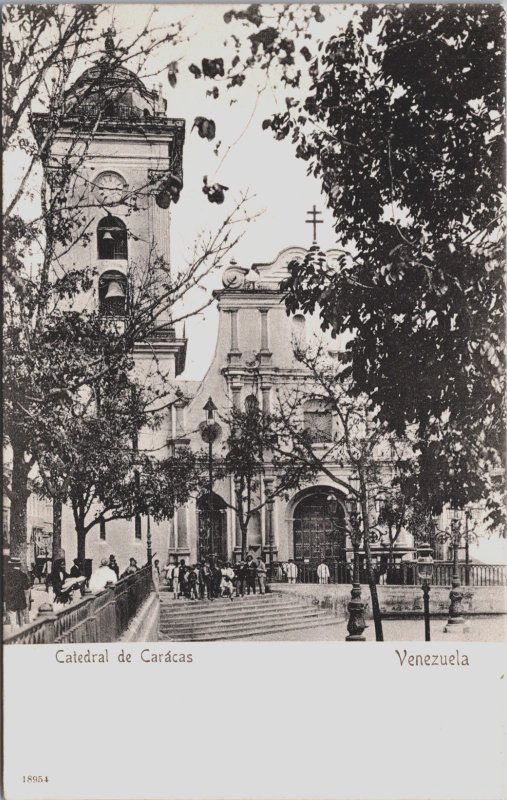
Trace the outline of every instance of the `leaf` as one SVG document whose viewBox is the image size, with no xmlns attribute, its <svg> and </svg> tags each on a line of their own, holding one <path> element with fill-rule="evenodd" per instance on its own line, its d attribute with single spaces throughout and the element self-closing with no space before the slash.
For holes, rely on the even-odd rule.
<svg viewBox="0 0 507 800">
<path fill-rule="evenodd" d="M 196 117 L 193 124 L 192 129 L 196 126 L 200 137 L 208 139 L 210 141 L 215 137 L 216 129 L 215 123 L 213 120 L 202 117 Z"/>
<path fill-rule="evenodd" d="M 174 61 L 168 64 L 168 80 L 171 87 L 175 87 L 177 83 L 178 66 L 178 62 Z"/>
<path fill-rule="evenodd" d="M 225 192 L 229 188 L 219 183 L 216 183 L 210 186 L 207 181 L 207 177 L 205 175 L 203 178 L 203 185 L 202 192 L 207 196 L 210 203 L 223 204 L 225 197 Z"/>
<path fill-rule="evenodd" d="M 213 79 L 217 77 L 223 77 L 225 73 L 224 72 L 224 63 L 222 58 L 218 58 L 212 59 L 202 58 L 202 72 L 204 76 Z"/>
<path fill-rule="evenodd" d="M 272 27 L 268 27 L 263 29 L 256 33 L 249 36 L 252 46 L 252 50 L 255 55 L 258 52 L 259 46 L 262 45 L 264 52 L 270 52 L 274 49 L 274 44 L 279 37 L 278 30 Z"/>
<path fill-rule="evenodd" d="M 192 63 L 189 67 L 189 71 L 193 74 L 196 79 L 201 77 L 202 73 L 198 66 Z"/>
<path fill-rule="evenodd" d="M 320 7 L 319 5 L 314 5 L 311 7 L 311 11 L 313 12 L 315 20 L 320 23 L 325 21 L 325 18 L 321 12 Z"/>
</svg>

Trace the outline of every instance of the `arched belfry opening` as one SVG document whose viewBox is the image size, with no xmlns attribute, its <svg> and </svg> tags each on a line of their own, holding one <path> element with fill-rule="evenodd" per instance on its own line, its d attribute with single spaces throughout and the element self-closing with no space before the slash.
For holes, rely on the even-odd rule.
<svg viewBox="0 0 507 800">
<path fill-rule="evenodd" d="M 225 502 L 220 496 L 213 492 L 210 497 L 209 493 L 202 493 L 197 502 L 198 524 L 198 556 L 200 560 L 211 557 L 215 562 L 218 558 L 223 561 L 227 560 L 227 506 Z"/>
<path fill-rule="evenodd" d="M 127 228 L 125 224 L 120 218 L 109 215 L 99 221 L 97 228 L 97 250 L 99 259 L 120 260 L 126 260 L 128 256 Z"/>
<path fill-rule="evenodd" d="M 127 282 L 125 276 L 117 271 L 111 270 L 104 273 L 99 280 L 99 311 L 102 316 L 117 317 L 124 317 L 127 313 Z"/>
</svg>

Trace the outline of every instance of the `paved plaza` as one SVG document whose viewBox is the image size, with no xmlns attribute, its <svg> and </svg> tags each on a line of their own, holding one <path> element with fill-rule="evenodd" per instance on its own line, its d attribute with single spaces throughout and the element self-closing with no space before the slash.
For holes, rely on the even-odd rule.
<svg viewBox="0 0 507 800">
<path fill-rule="evenodd" d="M 468 633 L 444 633 L 444 628 L 447 620 L 442 618 L 432 619 L 431 624 L 431 640 L 442 642 L 504 642 L 507 637 L 507 615 L 493 615 L 486 617 L 474 617 L 467 621 Z M 324 626 L 303 630 L 288 631 L 282 634 L 269 634 L 252 637 L 260 641 L 344 641 L 347 634 L 347 621 L 340 621 L 334 626 Z M 409 620 L 383 620 L 384 639 L 386 642 L 409 641 L 424 641 L 424 623 L 423 619 Z M 364 633 L 367 641 L 375 641 L 374 621 L 370 621 Z"/>
</svg>

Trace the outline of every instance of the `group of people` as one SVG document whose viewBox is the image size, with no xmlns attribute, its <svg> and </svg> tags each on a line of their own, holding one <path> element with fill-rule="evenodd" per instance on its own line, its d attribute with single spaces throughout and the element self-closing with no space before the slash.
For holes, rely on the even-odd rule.
<svg viewBox="0 0 507 800">
<path fill-rule="evenodd" d="M 109 585 L 114 585 L 119 579 L 136 573 L 139 569 L 136 559 L 132 556 L 129 560 L 129 564 L 120 576 L 120 569 L 114 554 L 111 554 L 109 558 L 102 558 L 100 564 L 90 577 L 88 583 L 88 588 L 90 592 L 95 593 L 101 591 Z M 79 563 L 79 559 L 74 559 L 73 565 L 67 578 L 79 578 L 81 575 Z"/>
<path fill-rule="evenodd" d="M 208 559 L 188 566 L 183 558 L 177 563 L 168 563 L 165 568 L 166 578 L 173 593 L 174 599 L 186 598 L 192 600 L 212 600 L 222 597 L 227 597 L 231 600 L 235 597 L 244 596 L 258 591 L 261 595 L 266 593 L 266 578 L 267 570 L 265 562 L 259 557 L 256 561 L 250 554 L 245 561 L 241 561 L 233 566 L 230 562 Z"/>
<path fill-rule="evenodd" d="M 55 559 L 45 581 L 46 592 L 53 591 L 53 603 L 63 605 L 71 602 L 75 591 L 83 595 L 86 588 L 93 593 L 101 591 L 109 585 L 114 585 L 120 578 L 136 573 L 139 569 L 135 558 L 130 558 L 128 565 L 121 575 L 119 566 L 114 555 L 112 553 L 109 558 L 102 559 L 99 566 L 88 579 L 83 573 L 79 559 L 74 559 L 71 568 L 67 571 L 64 558 Z M 4 624 L 13 627 L 19 627 L 30 622 L 30 610 L 33 599 L 31 592 L 35 577 L 41 578 L 32 571 L 24 572 L 21 567 L 21 559 L 13 557 L 4 557 L 4 585 L 3 602 Z"/>
</svg>

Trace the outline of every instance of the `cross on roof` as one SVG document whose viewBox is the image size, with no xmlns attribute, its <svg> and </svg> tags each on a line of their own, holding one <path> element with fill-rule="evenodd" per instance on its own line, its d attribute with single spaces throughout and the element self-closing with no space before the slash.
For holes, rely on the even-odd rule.
<svg viewBox="0 0 507 800">
<path fill-rule="evenodd" d="M 313 228 L 313 244 L 317 244 L 317 224 L 322 224 L 323 220 L 317 218 L 318 214 L 319 216 L 323 212 L 317 211 L 315 204 L 312 209 L 306 212 L 310 215 L 310 218 L 305 221 L 306 224 L 312 224 Z"/>
</svg>

